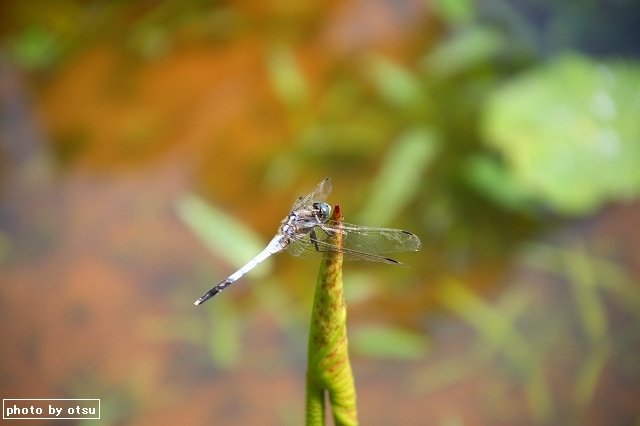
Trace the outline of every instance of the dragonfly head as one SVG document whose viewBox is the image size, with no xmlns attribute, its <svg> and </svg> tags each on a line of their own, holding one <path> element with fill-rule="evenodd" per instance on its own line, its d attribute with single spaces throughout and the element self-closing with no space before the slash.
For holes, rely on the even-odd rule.
<svg viewBox="0 0 640 426">
<path fill-rule="evenodd" d="M 329 204 L 325 202 L 314 202 L 312 206 L 313 206 L 314 210 L 317 211 L 321 220 L 324 221 L 328 220 L 331 214 L 331 208 Z"/>
</svg>

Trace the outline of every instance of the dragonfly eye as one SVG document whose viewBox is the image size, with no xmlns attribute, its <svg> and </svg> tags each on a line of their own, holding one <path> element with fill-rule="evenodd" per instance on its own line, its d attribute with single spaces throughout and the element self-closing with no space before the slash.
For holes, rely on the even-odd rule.
<svg viewBox="0 0 640 426">
<path fill-rule="evenodd" d="M 330 205 L 324 202 L 320 202 L 322 203 L 314 203 L 314 207 L 319 211 L 320 215 L 323 220 L 327 220 L 330 217 L 331 213 L 331 209 Z"/>
</svg>

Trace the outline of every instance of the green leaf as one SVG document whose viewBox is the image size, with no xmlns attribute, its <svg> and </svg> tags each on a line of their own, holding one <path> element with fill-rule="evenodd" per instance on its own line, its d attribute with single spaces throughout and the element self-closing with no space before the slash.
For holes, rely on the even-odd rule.
<svg viewBox="0 0 640 426">
<path fill-rule="evenodd" d="M 186 195 L 177 202 L 177 213 L 180 218 L 205 245 L 217 255 L 224 259 L 235 268 L 240 268 L 267 246 L 264 241 L 250 229 L 231 216 L 211 205 L 207 204 L 195 195 Z M 265 276 L 272 271 L 272 259 L 268 258 L 250 273 L 255 277 Z"/>
<path fill-rule="evenodd" d="M 306 81 L 298 65 L 295 57 L 293 53 L 290 49 L 283 47 L 277 47 L 272 49 L 267 58 L 267 69 L 275 92 L 284 103 L 290 106 L 298 106 L 306 101 L 308 97 L 308 89 Z"/>
<path fill-rule="evenodd" d="M 372 195 L 358 217 L 359 223 L 366 224 L 386 225 L 411 202 L 418 192 L 421 179 L 426 168 L 431 164 L 438 154 L 440 145 L 437 135 L 427 127 L 421 127 L 408 130 L 399 137 L 386 156 L 380 172 L 371 185 Z"/>
<path fill-rule="evenodd" d="M 420 81 L 412 72 L 398 64 L 382 56 L 377 55 L 370 57 L 368 71 L 372 80 L 376 85 L 378 90 L 381 94 L 389 103 L 399 106 L 409 106 L 420 99 L 422 91 Z"/>
<path fill-rule="evenodd" d="M 466 163 L 464 169 L 464 176 L 470 185 L 476 189 L 482 192 L 496 203 L 507 209 L 518 210 L 524 212 L 528 212 L 528 208 L 531 204 L 529 193 L 510 179 L 506 171 L 498 162 L 487 156 L 478 155 L 469 159 Z"/>
<path fill-rule="evenodd" d="M 564 55 L 549 63 L 516 78 L 494 92 L 488 101 L 481 120 L 485 143 L 501 153 L 505 163 L 505 178 L 510 186 L 516 186 L 531 199 L 546 204 L 564 214 L 582 214 L 592 212 L 608 201 L 629 199 L 637 195 L 640 188 L 640 122 L 640 69 L 638 65 L 619 61 L 599 62 L 577 55 Z M 486 186 L 487 193 L 492 189 Z"/>
<path fill-rule="evenodd" d="M 576 383 L 574 398 L 574 402 L 577 408 L 584 409 L 592 400 L 595 394 L 598 383 L 604 372 L 605 367 L 611 356 L 612 349 L 609 341 L 606 337 L 602 342 L 590 348 L 586 358 L 580 367 Z"/>
<path fill-rule="evenodd" d="M 54 34 L 40 27 L 31 26 L 24 29 L 15 41 L 13 46 L 14 54 L 19 64 L 23 67 L 30 70 L 47 67 L 57 60 L 62 52 L 61 46 Z"/>
<path fill-rule="evenodd" d="M 470 0 L 437 0 L 430 2 L 432 3 L 433 11 L 440 19 L 449 24 L 462 24 L 472 22 L 475 15 L 474 1 Z"/>
<path fill-rule="evenodd" d="M 495 29 L 491 28 L 475 26 L 455 34 L 451 39 L 441 44 L 437 47 L 424 58 L 422 62 L 423 68 L 428 72 L 444 77 L 456 74 L 483 63 L 496 56 L 506 45 L 506 41 L 502 33 Z"/>
</svg>

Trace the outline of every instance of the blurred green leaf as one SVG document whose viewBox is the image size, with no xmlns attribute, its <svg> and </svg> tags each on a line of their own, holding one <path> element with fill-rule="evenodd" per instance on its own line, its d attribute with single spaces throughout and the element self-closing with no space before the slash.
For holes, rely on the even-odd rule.
<svg viewBox="0 0 640 426">
<path fill-rule="evenodd" d="M 457 25 L 471 22 L 475 15 L 475 8 L 473 0 L 435 0 L 430 2 L 433 8 L 433 12 L 442 20 L 449 25 Z"/>
<path fill-rule="evenodd" d="M 514 322 L 526 312 L 527 308 L 531 305 L 534 291 L 529 287 L 524 288 L 512 285 L 502 290 L 496 303 L 496 309 L 504 315 L 506 319 Z"/>
<path fill-rule="evenodd" d="M 375 121 L 374 117 L 365 117 L 359 120 L 354 120 L 341 124 L 311 125 L 300 136 L 298 142 L 305 155 L 317 158 L 344 158 L 365 157 L 371 155 L 370 149 L 382 143 L 385 132 L 385 123 Z"/>
<path fill-rule="evenodd" d="M 29 70 L 47 67 L 53 63 L 62 53 L 61 47 L 54 33 L 52 33 L 40 27 L 35 26 L 31 26 L 24 29 L 16 39 L 13 46 L 14 55 L 19 65 Z"/>
<path fill-rule="evenodd" d="M 594 259 L 590 259 L 594 267 L 599 278 L 598 283 L 599 287 L 608 292 L 621 306 L 625 308 L 640 321 L 640 290 L 629 276 L 625 269 L 615 263 L 604 260 Z"/>
<path fill-rule="evenodd" d="M 375 358 L 410 360 L 423 358 L 427 352 L 428 348 L 428 341 L 423 335 L 409 331 L 387 327 L 373 326 L 355 328 L 350 335 L 349 341 L 352 348 L 356 351 L 364 355 Z"/>
<path fill-rule="evenodd" d="M 250 229 L 231 216 L 211 205 L 207 204 L 195 195 L 185 195 L 177 202 L 177 213 L 180 218 L 203 243 L 217 255 L 226 260 L 229 264 L 238 269 L 264 249 L 266 243 Z M 267 259 L 250 273 L 255 277 L 261 277 L 267 275 L 272 269 L 272 259 Z"/>
<path fill-rule="evenodd" d="M 554 418 L 554 409 L 551 395 L 544 370 L 540 365 L 533 365 L 530 371 L 524 388 L 526 397 L 534 419 L 536 424 L 548 424 Z"/>
<path fill-rule="evenodd" d="M 432 130 L 425 127 L 408 129 L 394 144 L 386 156 L 380 171 L 370 187 L 372 195 L 358 216 L 358 222 L 364 224 L 374 224 L 378 226 L 384 226 L 393 220 L 398 213 L 405 209 L 417 194 L 421 180 L 425 170 L 437 156 L 440 147 L 438 138 Z"/>
<path fill-rule="evenodd" d="M 160 56 L 169 52 L 171 47 L 171 41 L 170 34 L 164 28 L 156 26 L 147 26 L 139 25 L 130 37 L 129 42 L 132 47 L 140 53 L 143 57 L 148 59 Z"/>
<path fill-rule="evenodd" d="M 628 275 L 624 268 L 611 261 L 594 256 L 590 256 L 585 261 L 590 265 L 597 279 L 596 284 L 598 288 L 607 292 L 623 307 L 630 313 L 640 319 L 640 291 Z M 567 249 L 546 244 L 533 242 L 528 244 L 527 254 L 524 258 L 524 263 L 538 269 L 566 276 L 570 279 L 575 279 L 574 272 L 567 270 Z"/>
<path fill-rule="evenodd" d="M 529 211 L 528 207 L 531 203 L 529 195 L 525 190 L 510 179 L 505 169 L 496 161 L 486 156 L 477 155 L 469 159 L 463 168 L 464 176 L 469 184 L 476 189 L 483 192 L 496 203 L 505 208 L 528 213 Z"/>
<path fill-rule="evenodd" d="M 640 69 L 638 65 L 621 62 L 598 62 L 576 55 L 564 55 L 546 65 L 533 70 L 515 79 L 496 91 L 489 99 L 482 118 L 482 128 L 487 144 L 501 153 L 505 162 L 507 187 L 517 186 L 532 199 L 542 202 L 565 214 L 579 214 L 591 212 L 609 200 L 629 199 L 637 194 L 640 187 L 640 123 L 640 102 L 637 97 L 640 84 Z M 485 189 L 489 194 L 496 191 L 488 185 Z"/>
<path fill-rule="evenodd" d="M 410 106 L 420 99 L 422 92 L 420 81 L 412 72 L 398 64 L 380 55 L 370 57 L 368 69 L 370 77 L 376 85 L 383 98 L 393 105 L 405 107 Z"/>
<path fill-rule="evenodd" d="M 267 60 L 267 68 L 274 90 L 281 100 L 287 105 L 292 107 L 299 106 L 308 100 L 308 89 L 306 81 L 299 67 L 294 54 L 292 50 L 283 46 L 273 48 L 269 53 Z"/>
<path fill-rule="evenodd" d="M 506 41 L 501 32 L 492 28 L 475 26 L 466 29 L 456 34 L 450 39 L 440 44 L 422 60 L 422 66 L 426 71 L 435 75 L 444 77 L 459 73 L 491 59 L 497 55 L 506 45 Z"/>
<path fill-rule="evenodd" d="M 553 417 L 553 406 L 549 386 L 546 380 L 543 368 L 529 341 L 518 331 L 514 320 L 511 316 L 518 313 L 510 310 L 503 312 L 500 308 L 504 309 L 505 300 L 500 301 L 502 306 L 497 308 L 487 303 L 467 286 L 453 279 L 448 279 L 437 286 L 436 293 L 440 302 L 455 312 L 473 326 L 489 345 L 503 354 L 523 383 L 525 394 L 534 416 L 539 423 L 545 423 Z M 516 294 L 507 298 L 515 297 L 522 298 L 516 311 L 522 310 L 527 303 L 528 295 L 520 296 Z"/>
<path fill-rule="evenodd" d="M 279 190 L 283 190 L 289 187 L 292 183 L 296 181 L 303 169 L 303 165 L 298 157 L 289 151 L 284 151 L 274 156 L 264 174 L 263 184 L 267 191 L 275 192 Z"/>
<path fill-rule="evenodd" d="M 486 302 L 470 288 L 455 279 L 447 279 L 436 287 L 436 294 L 439 301 L 466 321 L 495 348 L 501 351 L 507 358 L 516 371 L 524 377 L 528 377 L 529 373 L 535 364 L 535 359 L 532 349 L 527 341 L 517 330 L 514 322 L 500 311 Z"/>
<path fill-rule="evenodd" d="M 577 408 L 582 409 L 591 402 L 595 393 L 598 382 L 602 374 L 611 353 L 611 345 L 607 338 L 606 340 L 590 348 L 589 352 L 586 359 L 581 366 L 577 378 L 574 399 Z"/>
<path fill-rule="evenodd" d="M 608 327 L 608 320 L 604 303 L 597 291 L 597 287 L 596 276 L 593 269 L 593 264 L 583 245 L 578 245 L 576 248 L 562 251 L 562 257 L 567 275 L 572 288 L 581 322 L 582 327 L 586 335 L 592 343 L 599 343 L 606 335 Z"/>
</svg>

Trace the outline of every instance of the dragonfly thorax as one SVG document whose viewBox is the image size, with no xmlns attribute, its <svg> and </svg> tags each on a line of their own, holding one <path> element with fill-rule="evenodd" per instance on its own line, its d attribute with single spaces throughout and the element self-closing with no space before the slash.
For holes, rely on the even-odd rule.
<svg viewBox="0 0 640 426">
<path fill-rule="evenodd" d="M 295 236 L 308 233 L 314 229 L 317 226 L 321 225 L 327 221 L 331 213 L 331 208 L 327 203 L 321 202 L 314 202 L 309 207 L 292 211 L 282 222 L 278 233 L 288 239 L 295 238 Z"/>
</svg>

